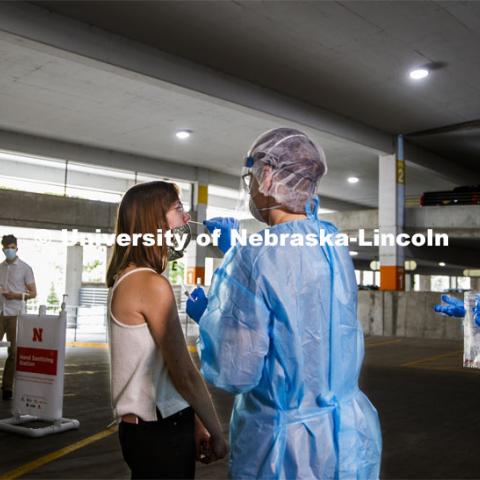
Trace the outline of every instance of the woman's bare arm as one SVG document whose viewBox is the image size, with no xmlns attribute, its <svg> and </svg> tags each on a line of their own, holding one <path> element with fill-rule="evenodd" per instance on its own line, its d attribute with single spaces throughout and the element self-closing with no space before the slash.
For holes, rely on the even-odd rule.
<svg viewBox="0 0 480 480">
<path fill-rule="evenodd" d="M 174 386 L 195 411 L 211 435 L 216 438 L 223 437 L 219 420 L 217 416 L 209 393 L 202 376 L 194 364 L 188 351 L 186 342 L 180 324 L 176 304 L 171 286 L 165 278 L 153 273 L 144 277 L 141 299 L 141 310 L 145 317 L 156 343 L 160 347 Z"/>
</svg>

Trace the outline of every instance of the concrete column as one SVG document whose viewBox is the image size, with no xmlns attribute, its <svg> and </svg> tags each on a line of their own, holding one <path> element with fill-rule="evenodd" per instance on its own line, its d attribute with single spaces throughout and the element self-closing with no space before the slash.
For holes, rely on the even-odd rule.
<svg viewBox="0 0 480 480">
<path fill-rule="evenodd" d="M 163 276 L 168 279 L 170 278 L 171 264 L 174 262 L 167 262 L 167 265 L 165 269 L 162 273 Z"/>
<path fill-rule="evenodd" d="M 470 277 L 471 283 L 471 288 L 473 291 L 480 292 L 480 277 Z"/>
<path fill-rule="evenodd" d="M 72 246 L 68 246 L 67 249 L 66 276 L 66 284 L 65 291 L 68 296 L 67 299 L 67 304 L 71 306 L 75 306 L 79 305 L 80 295 L 80 290 L 82 282 L 83 262 L 83 247 L 80 245 L 76 245 Z"/>
<path fill-rule="evenodd" d="M 205 268 L 206 248 L 200 246 L 193 239 L 191 248 L 187 249 L 187 253 L 186 264 L 187 268 L 186 283 L 191 285 L 198 283 L 204 285 L 205 281 Z M 206 214 L 208 202 L 208 171 L 199 168 L 197 177 L 198 181 L 194 186 L 193 204 L 192 208 L 194 220 L 201 223 L 206 219 Z M 205 229 L 201 225 L 190 224 L 195 226 L 191 229 L 197 234 L 205 233 Z"/>
<path fill-rule="evenodd" d="M 403 231 L 404 221 L 405 187 L 405 162 L 403 156 L 403 141 L 400 137 L 397 155 L 380 155 L 379 160 L 379 226 L 380 233 L 395 237 Z M 390 246 L 379 246 L 381 282 L 380 289 L 389 291 L 405 290 L 404 249 L 396 245 L 394 240 Z"/>
<path fill-rule="evenodd" d="M 106 246 L 106 264 L 107 270 L 110 263 L 111 257 L 112 259 L 113 251 L 114 247 L 112 246 Z"/>
<path fill-rule="evenodd" d="M 413 274 L 411 273 L 406 273 L 405 276 L 405 291 L 413 291 Z"/>
<path fill-rule="evenodd" d="M 419 287 L 420 291 L 431 291 L 431 277 L 428 275 L 419 275 L 420 281 Z"/>
</svg>

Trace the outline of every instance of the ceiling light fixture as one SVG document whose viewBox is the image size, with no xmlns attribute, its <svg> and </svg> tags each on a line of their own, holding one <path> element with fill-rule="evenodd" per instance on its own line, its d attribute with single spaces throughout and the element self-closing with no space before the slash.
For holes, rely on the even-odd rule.
<svg viewBox="0 0 480 480">
<path fill-rule="evenodd" d="M 370 263 L 370 269 L 374 271 L 379 271 L 380 269 L 380 262 L 377 260 L 372 260 Z"/>
<path fill-rule="evenodd" d="M 176 132 L 176 137 L 179 139 L 183 139 L 181 140 L 187 139 L 190 137 L 193 132 L 190 130 L 180 130 Z"/>
<path fill-rule="evenodd" d="M 437 264 L 441 267 L 445 267 L 446 265 L 446 263 L 444 262 L 440 262 Z"/>
<path fill-rule="evenodd" d="M 357 256 L 359 252 L 357 251 L 352 251 L 354 250 L 350 251 L 349 252 L 350 256 Z"/>
<path fill-rule="evenodd" d="M 417 263 L 413 260 L 406 260 L 404 263 L 405 272 L 406 271 L 412 271 L 416 270 L 417 266 Z"/>
<path fill-rule="evenodd" d="M 463 271 L 463 276 L 468 277 L 480 277 L 480 269 L 467 269 Z"/>
<path fill-rule="evenodd" d="M 412 80 L 420 80 L 425 78 L 428 77 L 430 72 L 425 68 L 416 68 L 418 69 L 414 69 L 409 72 L 409 75 Z"/>
<path fill-rule="evenodd" d="M 355 184 L 359 182 L 359 178 L 357 177 L 355 177 L 351 176 L 353 177 L 348 177 L 347 181 L 351 184 Z"/>
</svg>

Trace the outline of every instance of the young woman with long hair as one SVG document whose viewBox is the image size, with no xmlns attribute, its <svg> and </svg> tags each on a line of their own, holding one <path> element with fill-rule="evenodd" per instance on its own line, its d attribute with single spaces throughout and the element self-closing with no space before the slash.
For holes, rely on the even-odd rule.
<svg viewBox="0 0 480 480">
<path fill-rule="evenodd" d="M 111 388 L 114 416 L 119 422 L 119 438 L 124 458 L 131 470 L 132 478 L 194 478 L 196 458 L 200 459 L 200 448 L 207 452 L 205 462 L 225 457 L 227 446 L 205 382 L 191 359 L 181 327 L 172 287 L 162 273 L 166 268 L 168 259 L 182 254 L 163 244 L 159 246 L 146 246 L 139 235 L 151 234 L 157 240 L 158 230 L 186 233 L 190 217 L 183 209 L 176 186 L 170 182 L 157 181 L 135 185 L 126 192 L 119 207 L 116 228 L 116 240 L 128 236 L 132 241 L 125 246 L 115 244 L 107 275 L 107 286 L 110 287 L 108 320 L 111 362 Z"/>
</svg>

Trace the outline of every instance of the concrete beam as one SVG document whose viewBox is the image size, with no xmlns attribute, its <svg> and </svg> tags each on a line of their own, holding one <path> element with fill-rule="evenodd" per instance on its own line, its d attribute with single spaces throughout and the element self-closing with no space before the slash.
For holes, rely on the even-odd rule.
<svg viewBox="0 0 480 480">
<path fill-rule="evenodd" d="M 423 149 L 407 141 L 405 143 L 405 158 L 409 161 L 422 166 L 436 173 L 448 181 L 462 185 L 470 185 L 480 182 L 480 171 L 472 170 L 466 168 L 458 165 L 457 163 L 447 160 L 433 153 Z M 408 182 L 408 175 L 407 177 L 407 184 Z"/>
<path fill-rule="evenodd" d="M 448 247 L 406 247 L 407 258 L 413 258 L 417 260 L 421 260 L 432 263 L 436 265 L 440 262 L 444 262 L 449 266 L 458 267 L 462 269 L 467 268 L 475 269 L 480 267 L 480 243 L 478 248 L 455 247 L 453 244 Z M 448 274 L 444 273 L 446 267 L 438 267 L 436 275 Z"/>
<path fill-rule="evenodd" d="M 80 231 L 93 232 L 98 228 L 104 233 L 113 233 L 118 204 L 47 194 L 43 194 L 13 190 L 0 189 L 0 225 L 16 226 L 28 228 L 49 229 L 69 229 L 76 228 Z M 212 196 L 210 206 L 234 209 L 236 205 L 236 200 Z M 258 231 L 265 226 L 252 219 L 251 221 L 242 221 L 242 225 L 250 231 Z"/>
<path fill-rule="evenodd" d="M 197 167 L 160 159 L 122 152 L 83 145 L 16 132 L 5 130 L 0 130 L 0 149 L 37 157 L 42 157 L 102 167 L 123 170 L 131 172 L 136 171 L 140 173 L 154 175 L 184 182 L 197 182 L 200 170 L 207 172 L 210 185 L 214 185 L 235 190 L 239 188 L 239 177 L 208 169 L 201 169 Z M 321 204 L 323 208 L 335 210 L 353 210 L 362 209 L 361 205 L 321 195 Z M 227 202 L 230 207 L 235 208 L 232 202 Z"/>
<path fill-rule="evenodd" d="M 446 267 L 442 267 L 431 265 L 422 265 L 419 261 L 416 269 L 412 274 L 429 275 L 436 275 L 459 276 L 463 276 L 463 272 L 466 267 L 448 265 L 448 263 Z M 371 271 L 370 266 L 371 260 L 367 260 L 355 258 L 353 258 L 354 267 L 356 270 Z M 421 259 L 416 258 L 417 261 Z"/>
<path fill-rule="evenodd" d="M 371 208 L 359 204 L 335 198 L 325 196 L 320 193 L 320 208 L 345 212 L 350 211 L 366 211 Z M 321 213 L 320 216 L 324 216 Z"/>
<path fill-rule="evenodd" d="M 375 149 L 379 152 L 392 153 L 393 145 L 393 136 L 351 119 L 308 104 L 184 59 L 175 56 L 118 35 L 94 28 L 84 23 L 50 12 L 43 8 L 23 2 L 11 3 L 1 2 L 0 7 L 0 30 L 2 39 L 65 58 L 130 77 L 143 76 L 150 81 L 161 81 L 181 89 L 195 92 L 214 98 L 216 102 L 225 102 L 299 123 L 339 138 Z"/>
<path fill-rule="evenodd" d="M 433 229 L 435 233 L 446 233 L 449 237 L 449 247 L 406 247 L 406 258 L 411 258 L 431 264 L 430 266 L 425 265 L 421 273 L 441 275 L 462 275 L 463 268 L 478 268 L 480 264 L 480 241 L 468 248 L 454 244 L 456 239 L 480 239 L 480 207 L 475 205 L 465 205 L 467 206 L 433 207 L 427 207 L 409 208 L 405 210 L 405 231 L 411 235 L 418 233 L 426 233 L 427 229 Z M 373 209 L 359 211 L 341 212 L 320 215 L 322 218 L 335 224 L 341 231 L 355 236 L 360 228 L 365 228 L 365 239 L 372 239 L 374 229 L 379 227 L 378 210 Z M 371 252 L 370 258 L 377 254 L 378 249 L 374 247 L 359 247 L 360 253 Z M 353 259 L 358 268 L 368 267 L 369 261 L 363 264 L 361 259 Z M 447 267 L 440 267 L 436 265 L 441 261 L 445 262 Z"/>
<path fill-rule="evenodd" d="M 428 207 L 410 208 L 406 210 L 406 224 L 409 228 L 416 229 L 428 228 L 443 229 L 456 232 L 456 236 L 463 236 L 462 232 L 468 232 L 468 236 L 474 234 L 480 239 L 480 206 L 476 205 L 463 205 L 459 206 L 434 206 Z"/>
<path fill-rule="evenodd" d="M 98 228 L 104 233 L 113 233 L 117 204 L 87 200 L 83 199 L 8 190 L 0 190 L 0 224 L 4 225 L 43 229 L 69 229 L 76 228 L 80 231 L 87 232 L 94 232 Z"/>
<path fill-rule="evenodd" d="M 199 168 L 197 167 L 160 159 L 99 148 L 31 135 L 5 130 L 0 130 L 0 145 L 1 149 L 30 155 L 62 160 L 122 170 L 133 171 L 189 182 L 196 182 Z M 239 183 L 239 178 L 235 176 L 208 170 L 211 183 L 222 187 L 238 189 Z"/>
<path fill-rule="evenodd" d="M 405 228 L 412 232 L 424 232 L 427 228 L 431 228 L 435 230 L 439 233 L 444 232 L 448 233 L 454 237 L 460 238 L 465 237 L 472 237 L 480 238 L 480 207 L 476 205 L 464 205 L 460 206 L 440 206 L 409 208 L 405 209 Z M 328 214 L 323 214 L 321 217 L 335 224 L 338 228 L 347 233 L 362 228 L 366 228 L 369 232 L 379 227 L 378 210 L 374 209 L 366 209 L 357 211 L 339 212 Z"/>
<path fill-rule="evenodd" d="M 371 232 L 374 228 L 378 228 L 379 224 L 378 209 L 365 209 L 363 210 L 358 210 L 323 214 L 319 216 L 325 220 L 333 223 L 340 231 L 347 233 L 354 232 L 361 228 L 368 230 L 368 236 L 371 237 Z"/>
</svg>

